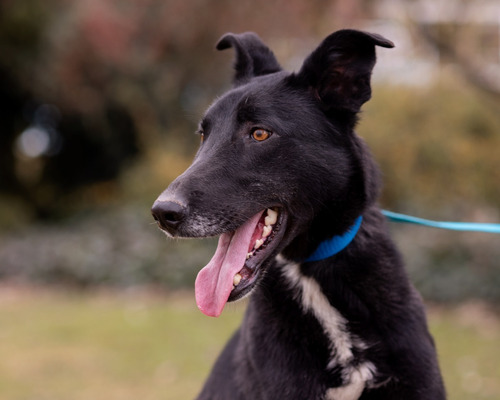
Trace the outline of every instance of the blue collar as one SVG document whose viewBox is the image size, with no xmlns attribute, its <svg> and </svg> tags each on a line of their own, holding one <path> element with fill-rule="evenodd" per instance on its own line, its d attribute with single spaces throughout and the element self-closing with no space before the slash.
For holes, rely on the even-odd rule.
<svg viewBox="0 0 500 400">
<path fill-rule="evenodd" d="M 355 237 L 361 225 L 362 221 L 362 216 L 359 216 L 355 221 L 355 222 L 344 234 L 336 236 L 330 239 L 321 242 L 314 252 L 304 261 L 309 262 L 322 260 L 330 257 L 338 253 L 348 246 L 352 241 Z"/>
</svg>

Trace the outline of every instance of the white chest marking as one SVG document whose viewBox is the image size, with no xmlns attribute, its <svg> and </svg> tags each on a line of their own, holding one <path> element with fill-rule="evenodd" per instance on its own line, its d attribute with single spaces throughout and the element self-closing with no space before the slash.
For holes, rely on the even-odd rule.
<svg viewBox="0 0 500 400">
<path fill-rule="evenodd" d="M 288 282 L 295 291 L 297 299 L 304 311 L 312 313 L 321 325 L 330 342 L 330 361 L 327 367 L 332 368 L 336 366 L 342 366 L 343 386 L 328 389 L 325 395 L 325 400 L 355 400 L 359 398 L 368 382 L 373 379 L 376 371 L 375 367 L 370 361 L 355 365 L 352 348 L 364 349 L 367 347 L 363 342 L 349 334 L 347 327 L 347 321 L 329 302 L 317 281 L 310 277 L 302 275 L 299 264 L 288 262 L 278 255 L 278 260 L 282 267 L 282 271 Z"/>
<path fill-rule="evenodd" d="M 366 362 L 359 365 L 355 368 L 348 368 L 348 382 L 342 386 L 328 389 L 325 395 L 325 400 L 358 400 L 368 382 L 372 380 L 375 372 L 375 368 L 372 363 Z M 345 379 L 345 374 L 344 375 L 344 381 Z"/>
<path fill-rule="evenodd" d="M 323 293 L 317 281 L 312 278 L 302 275 L 298 264 L 293 263 L 287 264 L 283 271 L 286 277 L 293 287 L 300 290 L 298 292 L 299 300 L 304 311 L 311 312 L 317 319 L 323 328 L 330 341 L 333 365 L 328 366 L 332 367 L 339 363 L 343 365 L 351 360 L 353 356 L 352 351 L 352 342 L 346 328 L 347 321 L 335 308 L 331 306 L 328 300 Z"/>
</svg>

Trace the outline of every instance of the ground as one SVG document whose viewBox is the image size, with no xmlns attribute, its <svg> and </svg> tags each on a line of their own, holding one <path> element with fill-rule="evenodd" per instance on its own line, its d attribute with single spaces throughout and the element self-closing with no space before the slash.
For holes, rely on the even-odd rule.
<svg viewBox="0 0 500 400">
<path fill-rule="evenodd" d="M 245 304 L 229 305 L 220 318 L 209 318 L 199 312 L 194 302 L 194 294 L 190 292 L 159 293 L 151 290 L 143 290 L 75 292 L 68 290 L 51 290 L 32 287 L 0 286 L 0 398 L 10 400 L 87 400 L 130 400 L 139 398 L 145 400 L 192 399 L 200 388 L 217 354 L 241 319 Z M 430 325 L 437 345 L 450 400 L 494 400 L 500 398 L 500 317 L 485 303 L 469 303 L 456 306 L 429 306 Z"/>
</svg>

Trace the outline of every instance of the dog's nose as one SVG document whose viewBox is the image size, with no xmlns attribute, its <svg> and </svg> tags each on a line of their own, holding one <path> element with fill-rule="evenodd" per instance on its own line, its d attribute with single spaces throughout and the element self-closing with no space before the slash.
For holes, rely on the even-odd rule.
<svg viewBox="0 0 500 400">
<path fill-rule="evenodd" d="M 171 230 L 176 228 L 182 221 L 185 217 L 186 213 L 186 208 L 180 204 L 175 202 L 169 201 L 156 201 L 153 205 L 152 210 L 152 214 L 154 219 L 159 223 L 160 227 L 167 230 Z"/>
</svg>

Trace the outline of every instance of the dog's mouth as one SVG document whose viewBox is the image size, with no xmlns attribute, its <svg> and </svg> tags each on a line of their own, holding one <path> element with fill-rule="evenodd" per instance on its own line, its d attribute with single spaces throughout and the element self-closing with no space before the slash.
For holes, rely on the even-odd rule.
<svg viewBox="0 0 500 400">
<path fill-rule="evenodd" d="M 214 255 L 209 263 L 198 274 L 195 284 L 195 291 L 198 308 L 206 315 L 215 317 L 220 315 L 227 301 L 234 301 L 241 298 L 250 292 L 255 286 L 263 272 L 263 264 L 275 251 L 283 236 L 286 213 L 280 208 L 269 208 L 260 212 L 234 231 L 225 233 L 220 236 L 218 246 Z"/>
</svg>

